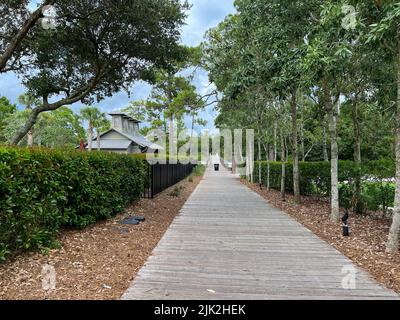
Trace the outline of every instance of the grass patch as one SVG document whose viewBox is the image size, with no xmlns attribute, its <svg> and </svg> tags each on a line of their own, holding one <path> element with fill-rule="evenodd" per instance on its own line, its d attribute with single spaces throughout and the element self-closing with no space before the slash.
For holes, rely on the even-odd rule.
<svg viewBox="0 0 400 320">
<path fill-rule="evenodd" d="M 183 189 L 183 186 L 176 186 L 169 194 L 169 196 L 174 197 L 178 197 L 180 196 Z"/>
<path fill-rule="evenodd" d="M 194 169 L 192 175 L 192 176 L 196 176 L 199 177 L 204 175 L 206 168 L 204 165 L 197 165 Z"/>
</svg>

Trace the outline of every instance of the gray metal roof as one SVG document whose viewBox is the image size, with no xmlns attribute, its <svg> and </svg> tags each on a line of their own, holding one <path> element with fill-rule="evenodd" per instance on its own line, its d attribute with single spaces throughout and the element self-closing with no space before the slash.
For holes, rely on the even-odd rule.
<svg viewBox="0 0 400 320">
<path fill-rule="evenodd" d="M 131 140 L 139 145 L 143 147 L 147 147 L 151 149 L 158 150 L 164 149 L 162 147 L 148 140 L 144 137 L 140 135 L 135 135 L 135 136 L 127 134 L 123 134 L 126 136 Z"/>
<path fill-rule="evenodd" d="M 131 143 L 133 142 L 137 144 L 142 147 L 146 147 L 155 150 L 160 150 L 164 149 L 160 146 L 156 144 L 151 142 L 141 135 L 131 135 L 123 132 L 114 128 L 113 128 L 103 133 L 99 136 L 101 137 L 110 132 L 110 131 L 114 131 L 127 138 L 129 140 L 104 140 L 100 139 L 100 143 L 102 143 L 102 141 L 109 141 L 110 144 L 118 144 L 118 142 L 122 142 L 127 143 L 126 149 L 127 148 L 128 148 Z M 97 141 L 97 137 L 93 138 L 94 144 L 94 148 Z M 114 149 L 121 149 L 119 148 L 111 148 Z M 104 148 L 105 149 L 110 149 L 108 148 Z M 101 149 L 103 149 L 103 148 L 102 146 Z"/>
<path fill-rule="evenodd" d="M 125 140 L 101 140 L 100 138 L 100 149 L 115 150 L 124 150 L 128 149 L 132 142 L 133 141 Z M 93 143 L 93 149 L 96 149 L 98 146 L 96 139 Z"/>
</svg>

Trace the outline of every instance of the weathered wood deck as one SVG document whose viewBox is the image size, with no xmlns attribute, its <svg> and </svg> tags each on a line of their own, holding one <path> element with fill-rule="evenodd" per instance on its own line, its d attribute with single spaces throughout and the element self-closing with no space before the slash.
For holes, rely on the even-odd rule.
<svg viewBox="0 0 400 320">
<path fill-rule="evenodd" d="M 268 204 L 262 197 L 245 187 L 232 175 L 225 170 L 218 172 L 208 169 L 204 179 L 184 206 L 180 214 L 175 220 L 125 294 L 121 299 L 178 299 L 242 299 L 246 300 L 259 299 L 397 299 L 398 295 L 375 282 L 364 272 L 354 267 L 351 261 L 286 214 Z M 355 289 L 343 289 L 342 282 L 347 273 L 342 273 L 343 268 L 355 268 L 356 272 Z"/>
</svg>

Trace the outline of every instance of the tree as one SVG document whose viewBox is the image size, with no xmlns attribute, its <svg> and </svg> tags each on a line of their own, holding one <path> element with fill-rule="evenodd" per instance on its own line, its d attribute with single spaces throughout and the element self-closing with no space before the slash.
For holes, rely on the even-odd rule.
<svg viewBox="0 0 400 320">
<path fill-rule="evenodd" d="M 28 1 L 6 0 L 0 4 L 0 74 L 9 71 L 16 71 L 22 69 L 22 56 L 26 56 L 29 52 L 25 45 L 24 41 L 38 22 L 43 16 L 43 10 L 47 5 L 52 5 L 57 1 L 53 0 L 47 0 L 41 1 L 39 6 L 33 13 L 29 13 L 28 6 Z"/>
<path fill-rule="evenodd" d="M 7 142 L 6 138 L 4 136 L 4 129 L 7 124 L 7 120 L 11 115 L 15 113 L 17 109 L 16 105 L 11 104 L 9 100 L 5 97 L 0 97 L 0 143 L 4 143 Z"/>
<path fill-rule="evenodd" d="M 94 129 L 96 129 L 97 133 L 97 138 L 98 148 L 99 150 L 100 138 L 100 130 L 105 126 L 107 126 L 107 122 L 106 118 L 105 113 L 102 113 L 97 107 L 93 107 L 90 106 L 83 108 L 80 111 L 80 117 L 85 121 L 87 121 L 88 125 L 88 150 L 92 152 L 93 146 Z"/>
<path fill-rule="evenodd" d="M 400 16 L 400 6 L 398 2 L 393 0 L 378 3 L 374 9 L 377 18 L 370 31 L 368 42 L 373 42 L 378 43 L 384 47 L 392 56 L 392 65 L 395 67 L 396 73 L 397 96 L 395 100 L 396 108 L 396 116 L 395 120 L 396 128 L 396 148 L 395 152 L 396 158 L 396 188 L 393 221 L 389 233 L 387 247 L 387 252 L 397 252 L 399 249 L 400 223 L 400 30 L 399 26 Z M 372 11 L 371 6 L 355 1 L 359 6 L 361 12 L 366 15 Z"/>
<path fill-rule="evenodd" d="M 95 100 L 100 100 L 130 86 L 136 80 L 150 81 L 154 79 L 154 70 L 161 68 L 170 69 L 172 60 L 179 61 L 182 57 L 182 50 L 179 46 L 180 27 L 183 23 L 188 5 L 177 0 L 158 1 L 154 0 L 132 1 L 125 0 L 113 1 L 104 0 L 82 4 L 81 0 L 61 1 L 54 4 L 58 17 L 56 30 L 47 30 L 35 27 L 34 44 L 31 48 L 29 68 L 21 69 L 19 74 L 31 94 L 41 98 L 41 104 L 33 109 L 27 122 L 17 133 L 11 142 L 16 145 L 27 133 L 35 123 L 39 114 L 46 111 L 56 110 L 62 106 L 79 102 L 90 103 Z"/>
<path fill-rule="evenodd" d="M 28 113 L 28 114 L 32 112 L 33 107 L 34 107 L 40 104 L 40 100 L 35 97 L 28 93 L 29 94 L 23 94 L 18 97 L 18 102 L 22 105 L 24 105 Z M 28 132 L 28 147 L 33 147 L 34 142 L 33 135 L 33 125 L 32 127 Z"/>
<path fill-rule="evenodd" d="M 101 117 L 95 122 L 94 127 L 96 131 L 97 139 L 96 137 L 97 146 L 97 150 L 100 151 L 101 149 L 101 133 L 105 132 L 111 128 L 111 123 L 107 118 L 105 113 L 103 113 L 99 116 Z"/>
<path fill-rule="evenodd" d="M 73 113 L 68 107 L 62 107 L 54 111 L 41 114 L 35 130 L 35 138 L 39 146 L 44 146 L 54 148 L 62 147 L 64 148 L 69 147 L 74 148 L 78 145 L 81 138 L 85 138 L 85 131 L 78 115 Z"/>
<path fill-rule="evenodd" d="M 351 54 L 350 46 L 354 35 L 342 27 L 341 23 L 343 19 L 342 4 L 338 3 L 324 2 L 318 22 L 310 33 L 306 48 L 307 52 L 303 59 L 302 65 L 309 82 L 309 87 L 314 86 L 313 94 L 324 109 L 328 119 L 331 148 L 331 221 L 339 221 L 340 215 L 339 211 L 338 168 L 339 155 L 338 142 L 337 125 L 341 100 L 340 99 L 344 87 L 340 75 L 346 74 L 346 69 L 350 67 L 350 63 L 349 58 Z"/>
<path fill-rule="evenodd" d="M 54 111 L 43 113 L 39 116 L 38 120 L 35 126 L 35 130 L 33 133 L 33 138 L 37 146 L 52 148 L 74 148 L 79 144 L 80 138 L 85 138 L 85 131 L 81 124 L 81 120 L 78 115 L 74 114 L 69 107 L 62 107 Z M 29 110 L 17 110 L 5 118 L 5 125 L 0 133 L 6 139 L 10 139 L 22 124 L 26 121 L 29 116 Z M 27 137 L 20 141 L 20 145 L 28 145 Z"/>
<path fill-rule="evenodd" d="M 291 106 L 292 131 L 291 137 L 293 168 L 293 184 L 296 202 L 300 202 L 298 144 L 298 97 L 302 84 L 302 72 L 300 64 L 303 53 L 302 48 L 306 37 L 313 22 L 313 15 L 318 9 L 321 1 L 292 1 L 241 0 L 236 2 L 238 14 L 229 17 L 215 29 L 208 33 L 208 42 L 205 46 L 205 51 L 211 78 L 216 84 L 217 88 L 233 98 L 238 94 L 245 91 L 254 86 L 261 86 L 274 94 L 276 98 L 289 101 Z"/>
</svg>

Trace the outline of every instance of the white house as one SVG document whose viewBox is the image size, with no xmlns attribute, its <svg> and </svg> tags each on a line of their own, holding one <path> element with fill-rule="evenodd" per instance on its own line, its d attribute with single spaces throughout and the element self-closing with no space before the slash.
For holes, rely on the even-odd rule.
<svg viewBox="0 0 400 320">
<path fill-rule="evenodd" d="M 130 154 L 152 152 L 163 148 L 151 142 L 141 135 L 139 131 L 139 122 L 126 114 L 121 112 L 113 112 L 109 114 L 112 118 L 112 124 L 111 129 L 105 132 L 100 135 L 100 150 L 104 151 Z M 94 149 L 98 149 L 97 137 L 94 137 L 92 145 Z M 88 149 L 88 143 L 86 143 L 84 148 Z"/>
</svg>

